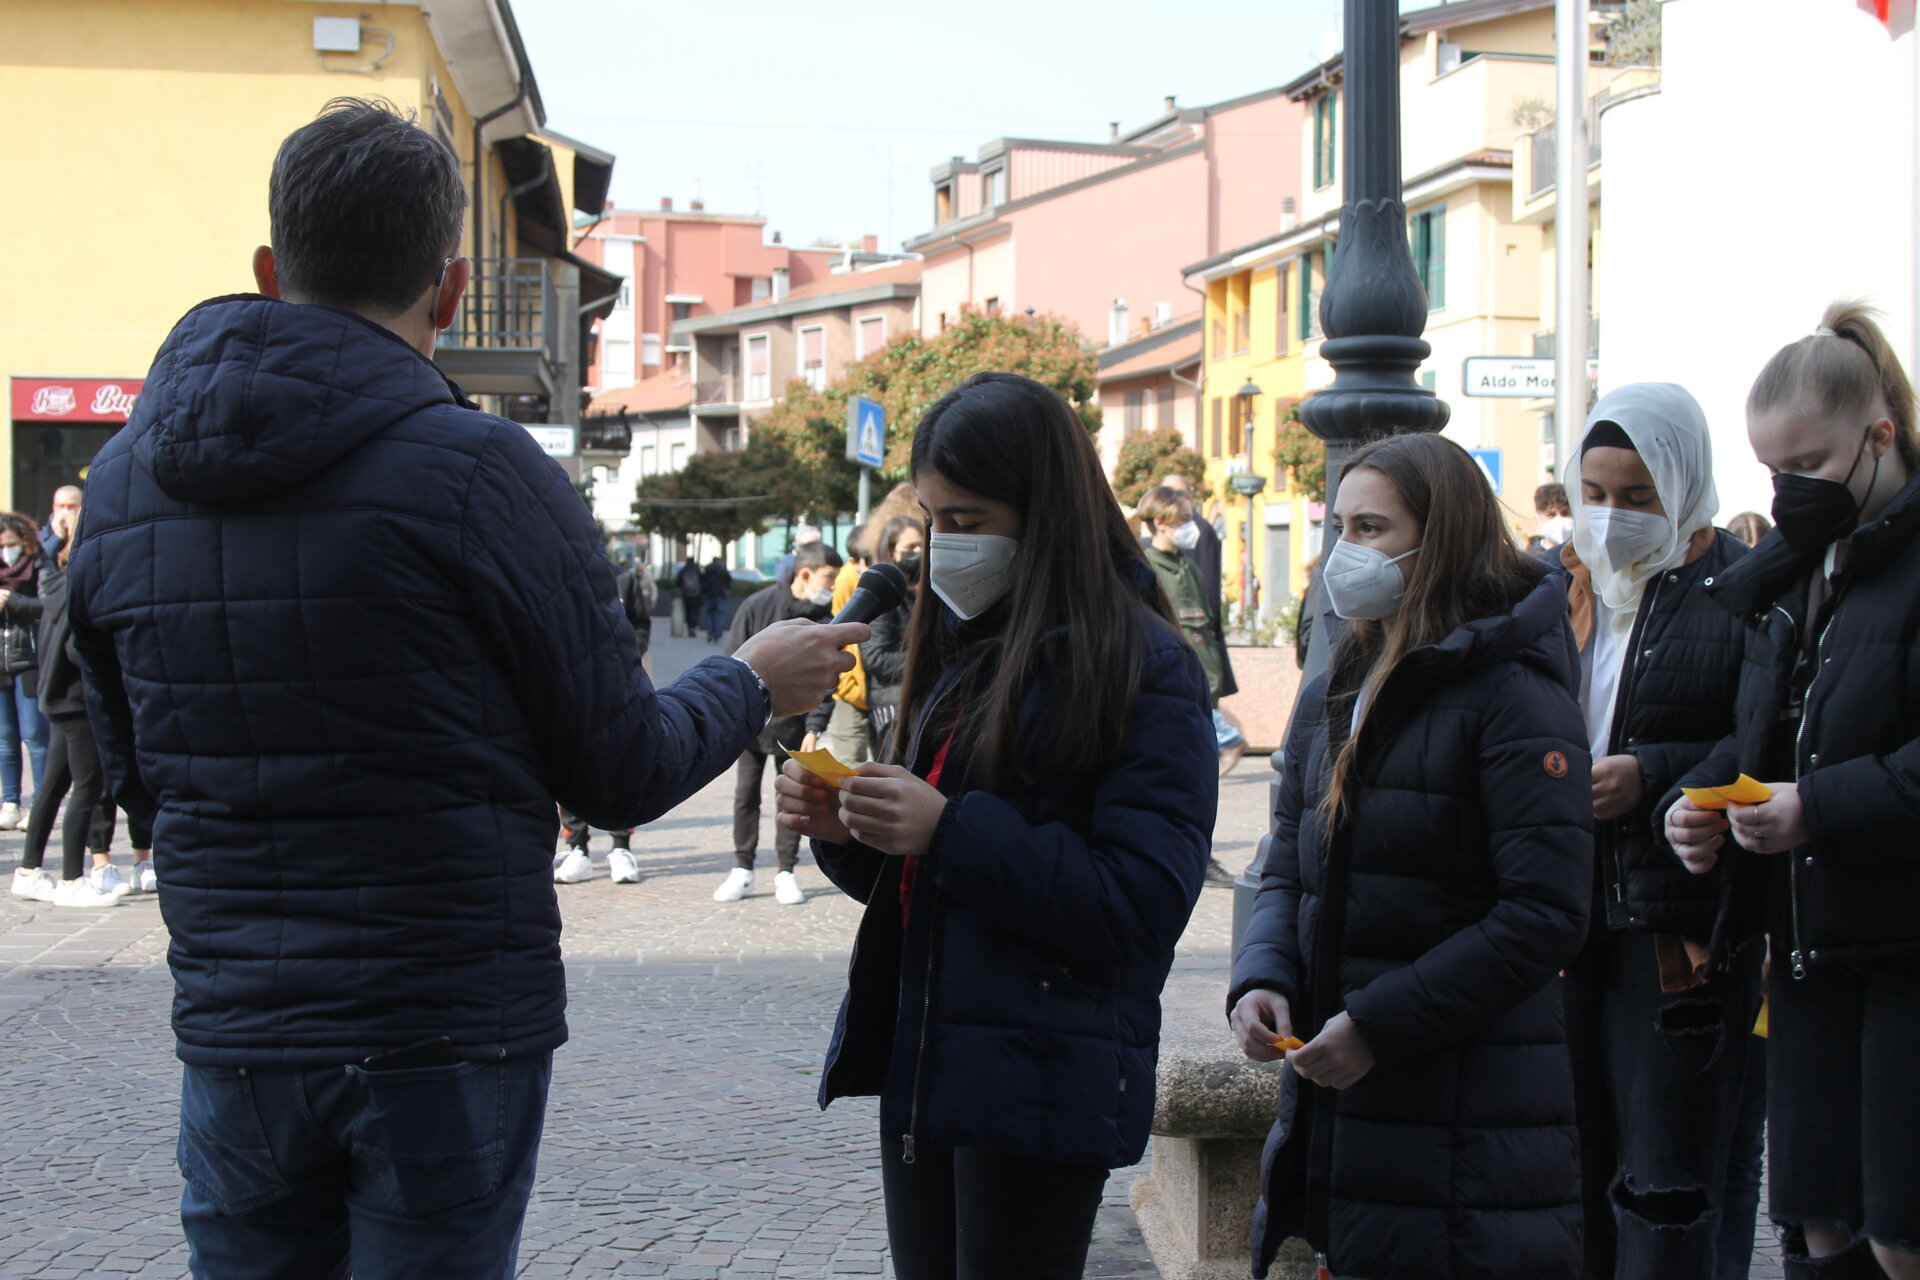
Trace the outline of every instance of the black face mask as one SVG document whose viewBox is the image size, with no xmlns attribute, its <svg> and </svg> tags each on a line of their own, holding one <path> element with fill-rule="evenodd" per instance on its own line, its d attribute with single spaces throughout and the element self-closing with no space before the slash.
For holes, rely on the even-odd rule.
<svg viewBox="0 0 1920 1280">
<path fill-rule="evenodd" d="M 1873 424 L 1869 424 L 1845 480 L 1837 481 L 1823 477 L 1783 473 L 1773 476 L 1775 495 L 1772 510 L 1774 523 L 1791 549 L 1803 554 L 1818 551 L 1854 531 L 1866 500 L 1856 499 L 1849 485 L 1860 464 Z M 1876 457 L 1868 489 L 1869 496 L 1877 479 L 1880 459 Z"/>
<path fill-rule="evenodd" d="M 917 584 L 920 577 L 922 565 L 922 552 L 915 550 L 901 554 L 898 558 L 897 566 L 905 576 L 910 584 Z"/>
</svg>

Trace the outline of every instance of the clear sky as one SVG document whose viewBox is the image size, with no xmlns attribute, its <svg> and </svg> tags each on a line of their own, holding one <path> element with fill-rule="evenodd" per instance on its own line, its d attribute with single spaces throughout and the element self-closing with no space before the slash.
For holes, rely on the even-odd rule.
<svg viewBox="0 0 1920 1280">
<path fill-rule="evenodd" d="M 1160 115 L 1166 94 L 1197 106 L 1276 86 L 1338 49 L 1340 0 L 1219 0 L 1200 6 L 1169 0 L 977 0 L 965 5 L 919 0 L 848 0 L 821 9 L 767 1 L 515 0 L 515 9 L 552 128 L 616 154 L 613 199 L 623 206 L 654 206 L 667 195 L 682 209 L 698 190 L 710 211 L 762 212 L 791 245 L 875 233 L 885 248 L 929 228 L 933 208 L 929 169 L 1003 135 L 1104 142 L 1115 119 L 1125 130 Z"/>
</svg>

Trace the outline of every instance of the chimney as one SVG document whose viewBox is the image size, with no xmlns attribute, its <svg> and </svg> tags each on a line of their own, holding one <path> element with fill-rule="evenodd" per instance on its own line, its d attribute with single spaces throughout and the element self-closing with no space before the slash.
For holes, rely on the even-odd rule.
<svg viewBox="0 0 1920 1280">
<path fill-rule="evenodd" d="M 1130 330 L 1129 321 L 1129 310 L 1124 298 L 1116 298 L 1110 310 L 1108 340 L 1108 345 L 1117 345 L 1128 340 Z"/>
<path fill-rule="evenodd" d="M 603 213 L 606 215 L 612 215 L 617 211 L 615 201 L 609 200 L 605 202 Z"/>
<path fill-rule="evenodd" d="M 785 266 L 772 268 L 771 279 L 772 300 L 777 302 L 786 298 L 790 290 L 790 268 Z"/>
<path fill-rule="evenodd" d="M 1109 139 L 1110 143 L 1118 143 L 1120 135 L 1120 122 L 1116 121 L 1110 122 L 1110 134 Z"/>
<path fill-rule="evenodd" d="M 863 235 L 861 239 L 861 252 L 868 254 L 877 253 L 877 235 Z"/>
<path fill-rule="evenodd" d="M 662 197 L 660 203 L 660 207 L 662 211 L 672 211 L 674 206 L 672 197 Z"/>
<path fill-rule="evenodd" d="M 1169 113 L 1176 111 L 1176 95 L 1167 95 L 1164 100 L 1164 110 Z"/>
<path fill-rule="evenodd" d="M 698 212 L 704 211 L 705 207 L 703 199 L 695 198 L 690 203 L 689 207 L 691 211 Z"/>
<path fill-rule="evenodd" d="M 1292 196 L 1285 196 L 1281 203 L 1280 230 L 1287 231 L 1294 229 L 1298 224 L 1297 200 Z"/>
<path fill-rule="evenodd" d="M 775 245 L 782 245 L 782 233 L 777 230 L 772 232 L 771 242 Z"/>
</svg>

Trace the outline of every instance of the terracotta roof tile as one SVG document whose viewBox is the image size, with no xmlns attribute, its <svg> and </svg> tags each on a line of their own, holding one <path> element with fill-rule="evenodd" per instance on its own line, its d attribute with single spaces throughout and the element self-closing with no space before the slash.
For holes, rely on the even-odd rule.
<svg viewBox="0 0 1920 1280">
<path fill-rule="evenodd" d="M 654 376 L 631 386 L 606 392 L 593 398 L 585 411 L 585 416 L 609 416 L 622 412 L 663 413 L 688 407 L 692 400 L 693 388 L 691 378 L 684 370 L 671 370 Z"/>
</svg>

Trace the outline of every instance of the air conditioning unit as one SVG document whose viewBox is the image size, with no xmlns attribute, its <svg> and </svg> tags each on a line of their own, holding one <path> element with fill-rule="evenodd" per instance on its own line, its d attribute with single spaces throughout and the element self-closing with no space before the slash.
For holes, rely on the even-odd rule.
<svg viewBox="0 0 1920 1280">
<path fill-rule="evenodd" d="M 1173 321 L 1173 308 L 1170 302 L 1161 301 L 1153 304 L 1152 323 L 1154 329 L 1164 327 Z"/>
</svg>

